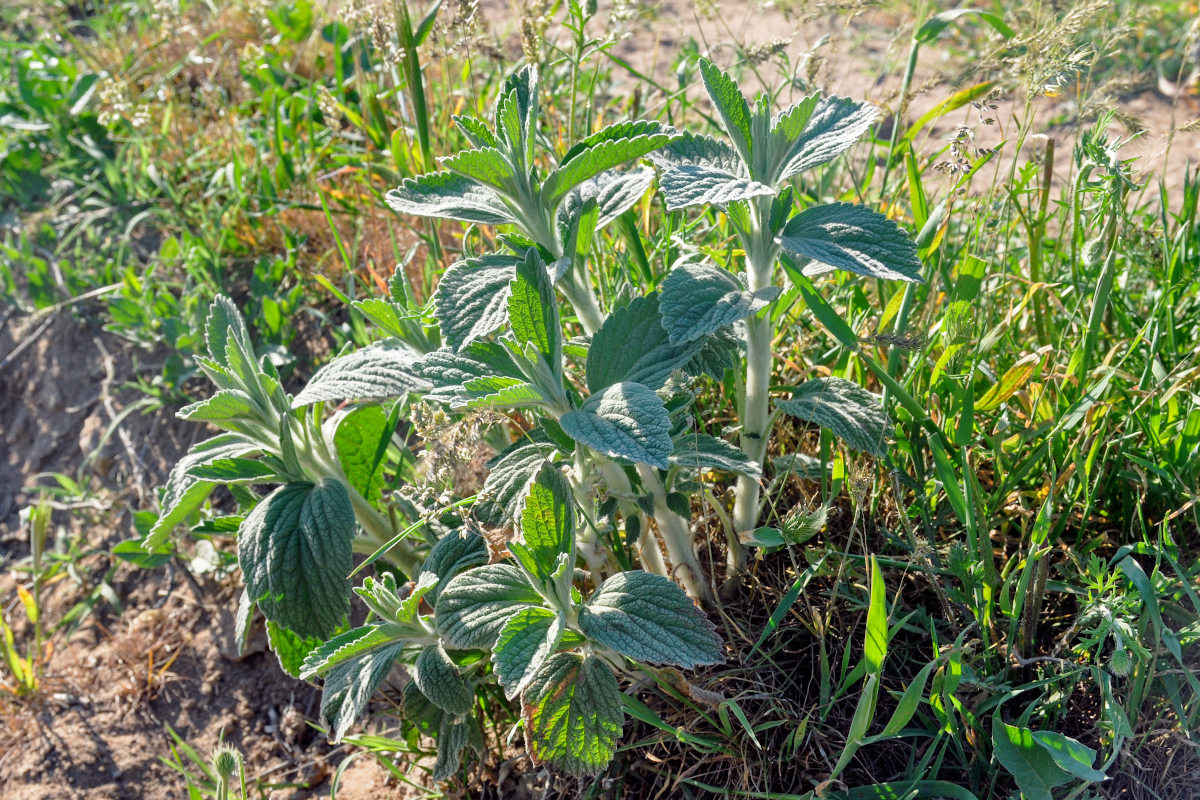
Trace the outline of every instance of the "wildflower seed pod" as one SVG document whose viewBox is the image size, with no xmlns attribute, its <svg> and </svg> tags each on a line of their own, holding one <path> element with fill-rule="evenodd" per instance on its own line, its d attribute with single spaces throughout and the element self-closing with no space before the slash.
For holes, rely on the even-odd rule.
<svg viewBox="0 0 1200 800">
<path fill-rule="evenodd" d="M 1104 255 L 1104 242 L 1102 236 L 1096 236 L 1085 243 L 1082 250 L 1081 257 L 1084 265 L 1090 268 L 1094 268 L 1102 262 Z"/>
<path fill-rule="evenodd" d="M 219 780 L 227 786 L 231 783 L 232 778 L 238 773 L 241 763 L 241 756 L 239 752 L 231 747 L 223 745 L 214 752 L 212 759 L 213 768 Z"/>
<path fill-rule="evenodd" d="M 1119 647 L 1113 651 L 1109 663 L 1109 668 L 1112 673 L 1121 676 L 1127 676 L 1130 672 L 1132 668 L 1132 659 L 1127 650 L 1123 647 Z"/>
</svg>

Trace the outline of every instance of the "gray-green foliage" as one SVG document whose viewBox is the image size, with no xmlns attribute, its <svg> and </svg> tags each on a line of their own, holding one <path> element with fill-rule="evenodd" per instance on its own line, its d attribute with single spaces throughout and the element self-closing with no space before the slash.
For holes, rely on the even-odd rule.
<svg viewBox="0 0 1200 800">
<path fill-rule="evenodd" d="M 476 715 L 477 686 L 492 680 L 523 708 L 526 745 L 534 760 L 571 774 L 594 774 L 608 765 L 625 720 L 618 678 L 648 663 L 689 669 L 724 661 L 719 638 L 692 598 L 711 599 L 710 585 L 693 549 L 688 490 L 698 475 L 716 470 L 759 481 L 763 455 L 694 429 L 690 387 L 707 375 L 720 380 L 781 290 L 761 274 L 781 250 L 827 266 L 879 277 L 916 277 L 912 246 L 892 223 L 862 206 L 819 206 L 795 213 L 789 178 L 838 156 L 870 125 L 875 111 L 847 100 L 811 97 L 773 118 L 761 98 L 751 109 L 729 77 L 704 61 L 701 68 L 731 144 L 645 121 L 617 122 L 585 138 L 554 160 L 539 151 L 539 74 L 529 66 L 512 75 L 499 92 L 492 125 L 467 117 L 456 122 L 475 147 L 441 160 L 443 171 L 407 180 L 386 199 L 400 213 L 511 227 L 498 237 L 506 250 L 460 259 L 443 273 L 432 303 L 439 331 L 411 319 L 413 307 L 377 297 L 351 303 L 382 334 L 378 341 L 330 360 L 294 397 L 286 392 L 268 359 L 258 359 L 238 310 L 224 296 L 214 302 L 207 326 L 208 354 L 196 362 L 218 387 L 213 396 L 185 408 L 180 415 L 227 431 L 194 447 L 175 469 L 162 495 L 162 514 L 143 544 L 159 549 L 174 527 L 194 516 L 216 485 L 229 485 L 243 507 L 238 553 L 246 585 L 238 616 L 238 640 L 244 639 L 256 610 L 266 615 L 271 641 L 289 672 L 326 681 L 320 710 L 336 740 L 343 737 L 399 662 L 412 674 L 401 704 L 409 725 L 440 742 L 435 780 L 457 772 L 465 749 L 484 750 Z M 496 563 L 469 517 L 431 523 L 415 506 L 384 491 L 401 469 L 398 415 L 410 394 L 463 413 L 479 407 L 521 413 L 530 428 L 495 458 L 470 515 L 480 523 L 513 526 L 518 535 Z M 656 171 L 633 163 L 646 156 L 656 163 L 668 209 L 708 203 L 723 207 L 751 259 L 744 275 L 706 263 L 681 262 L 658 287 L 632 292 L 606 314 L 586 268 L 597 233 L 647 195 Z M 782 410 L 830 429 L 856 448 L 879 453 L 886 438 L 886 420 L 871 394 L 845 380 L 824 379 L 800 387 Z M 356 551 L 383 569 L 350 591 Z M 353 594 L 370 610 L 361 626 L 347 625 Z M 424 527 L 431 545 L 413 544 L 412 531 Z M 276 485 L 265 497 L 250 488 Z"/>
<path fill-rule="evenodd" d="M 575 590 L 576 511 L 569 484 L 559 469 L 545 462 L 527 486 L 519 523 L 520 540 L 507 545 L 517 565 L 492 564 L 465 571 L 446 584 L 437 602 L 437 624 L 444 639 L 456 646 L 491 649 L 495 672 L 508 697 L 521 696 L 527 747 L 533 758 L 570 774 L 595 774 L 611 760 L 624 717 L 617 681 L 611 669 L 626 660 L 691 668 L 725 660 L 714 628 L 678 585 L 664 577 L 640 571 L 620 572 L 605 580 L 590 599 L 583 601 Z"/>
</svg>

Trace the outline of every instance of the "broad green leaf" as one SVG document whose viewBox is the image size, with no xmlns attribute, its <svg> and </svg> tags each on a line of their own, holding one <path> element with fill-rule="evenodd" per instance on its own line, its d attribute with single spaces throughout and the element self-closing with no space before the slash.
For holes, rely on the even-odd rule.
<svg viewBox="0 0 1200 800">
<path fill-rule="evenodd" d="M 349 630 L 332 638 L 309 651 L 304 660 L 298 675 L 302 679 L 309 679 L 315 676 L 322 675 L 343 662 L 359 657 L 377 648 L 393 643 L 402 638 L 400 626 L 392 624 L 371 624 Z"/>
<path fill-rule="evenodd" d="M 593 775 L 599 773 L 611 760 L 623 727 L 624 711 L 617 681 L 608 666 L 594 656 L 583 657 L 569 653 L 561 653 L 550 657 L 535 674 L 522 695 L 522 707 L 527 749 L 535 765 L 546 764 L 570 775 Z"/>
<path fill-rule="evenodd" d="M 537 576 L 548 582 L 556 568 L 559 556 L 565 553 L 573 570 L 574 565 L 575 543 L 575 510 L 573 493 L 561 470 L 545 461 L 528 487 L 520 517 L 520 532 L 522 540 L 534 558 Z"/>
<path fill-rule="evenodd" d="M 669 340 L 659 308 L 660 302 L 658 293 L 640 297 L 611 313 L 593 336 L 588 352 L 586 367 L 587 387 L 593 393 L 617 383 L 626 382 L 639 383 L 653 390 L 661 388 L 674 371 L 683 367 L 696 356 L 702 343 L 674 345 Z"/>
<path fill-rule="evenodd" d="M 475 223 L 494 225 L 510 224 L 517 221 L 496 192 L 466 177 L 450 172 L 436 172 L 404 180 L 400 187 L 385 194 L 385 200 L 390 207 L 399 213 L 425 217 L 446 218 Z"/>
<path fill-rule="evenodd" d="M 470 715 L 455 716 L 447 713 L 443 715 L 440 721 L 437 737 L 437 756 L 431 778 L 436 782 L 448 780 L 459 771 L 462 761 L 462 752 L 469 746 L 478 754 L 483 752 L 484 745 L 477 721 Z"/>
<path fill-rule="evenodd" d="M 798 103 L 792 105 L 772 119 L 770 128 L 774 146 L 777 151 L 785 151 L 799 141 L 820 100 L 820 95 L 815 93 L 806 97 Z"/>
<path fill-rule="evenodd" d="M 1033 740 L 1047 752 L 1058 766 L 1075 776 L 1084 780 L 1094 782 L 1106 781 L 1108 777 L 1104 772 L 1097 770 L 1093 767 L 1096 757 L 1096 751 L 1070 737 L 1051 731 L 1033 731 Z"/>
<path fill-rule="evenodd" d="M 519 515 L 525 487 L 541 467 L 542 463 L 551 457 L 558 448 L 543 437 L 539 440 L 522 439 L 510 446 L 489 464 L 489 472 L 480 495 L 480 501 L 476 506 L 476 516 L 483 522 L 493 525 L 502 525 L 509 521 L 515 521 Z"/>
<path fill-rule="evenodd" d="M 538 110 L 538 93 L 539 75 L 535 65 L 527 65 L 508 76 L 502 90 L 498 93 L 495 113 L 497 133 L 508 149 L 510 156 L 515 156 L 520 165 L 527 168 L 532 166 L 536 121 Z"/>
<path fill-rule="evenodd" d="M 499 150 L 491 147 L 484 147 L 476 149 L 462 151 L 452 156 L 440 158 L 439 163 L 447 169 L 469 178 L 491 186 L 501 191 L 506 190 L 516 176 L 514 170 Z"/>
<path fill-rule="evenodd" d="M 698 471 L 714 470 L 734 473 L 748 476 L 757 480 L 762 477 L 761 466 L 747 457 L 740 449 L 723 440 L 702 433 L 688 433 L 674 440 L 674 449 L 669 459 L 671 464 Z"/>
<path fill-rule="evenodd" d="M 199 480 L 225 484 L 240 483 L 254 483 L 277 482 L 280 478 L 275 469 L 260 461 L 241 458 L 222 458 L 195 466 L 188 472 L 191 476 Z"/>
<path fill-rule="evenodd" d="M 516 274 L 511 284 L 511 292 L 508 302 L 509 319 L 513 333 L 522 345 L 532 344 L 544 357 L 547 363 L 556 375 L 560 373 L 562 354 L 562 335 L 557 302 L 548 272 L 535 248 L 527 251 L 525 259 L 516 264 Z"/>
<path fill-rule="evenodd" d="M 675 267 L 663 282 L 660 305 L 664 326 L 673 344 L 681 344 L 704 337 L 761 310 L 779 295 L 780 288 L 772 286 L 751 293 L 734 275 L 714 265 L 690 263 Z"/>
<path fill-rule="evenodd" d="M 510 285 L 515 276 L 516 264 L 521 260 L 516 257 L 498 253 L 454 262 L 440 278 L 433 298 L 438 322 L 443 338 L 454 350 L 458 350 L 473 341 L 484 337 L 507 322 Z"/>
<path fill-rule="evenodd" d="M 370 502 L 376 503 L 382 495 L 383 476 L 383 464 L 375 461 L 382 439 L 389 434 L 388 416 L 379 405 L 367 405 L 356 408 L 341 416 L 334 418 L 335 430 L 333 437 L 333 445 L 338 457 L 338 461 L 350 485 Z"/>
<path fill-rule="evenodd" d="M 722 206 L 760 196 L 775 195 L 775 189 L 750 178 L 707 166 L 695 164 L 686 164 L 673 167 L 662 175 L 659 185 L 669 211 L 696 205 L 709 205 Z"/>
<path fill-rule="evenodd" d="M 331 737 L 334 742 L 340 742 L 350 727 L 365 710 L 372 695 L 383 683 L 404 648 L 404 643 L 400 642 L 373 650 L 360 657 L 338 665 L 330 670 L 326 677 L 321 699 L 320 714 L 331 726 Z"/>
<path fill-rule="evenodd" d="M 495 136 L 485 123 L 475 118 L 463 115 L 465 116 L 452 116 L 453 123 L 464 133 L 475 147 L 497 147 L 497 141 Z"/>
<path fill-rule="evenodd" d="M 741 353 L 740 349 L 744 340 L 744 332 L 736 325 L 724 328 L 701 340 L 703 344 L 700 351 L 684 368 L 685 374 L 700 376 L 707 375 L 717 382 L 723 381 L 726 370 L 736 368 L 739 362 Z"/>
<path fill-rule="evenodd" d="M 644 196 L 654 181 L 655 171 L 649 167 L 639 166 L 626 171 L 610 170 L 601 173 L 575 186 L 563 199 L 558 209 L 557 218 L 560 229 L 569 228 L 570 222 L 589 201 L 595 201 L 598 212 L 596 230 L 601 229 L 621 215 Z"/>
<path fill-rule="evenodd" d="M 674 168 L 690 164 L 708 168 L 742 178 L 750 178 L 745 164 L 736 150 L 726 143 L 713 137 L 685 132 L 682 136 L 650 155 L 650 160 L 664 172 L 669 171 Z"/>
<path fill-rule="evenodd" d="M 283 671 L 293 678 L 300 677 L 302 666 L 308 654 L 321 644 L 321 639 L 316 637 L 301 637 L 294 632 L 272 621 L 268 620 L 266 624 L 266 631 L 270 648 L 276 656 Z"/>
<path fill-rule="evenodd" d="M 725 659 L 714 626 L 677 584 L 662 576 L 640 571 L 629 571 L 616 574 L 606 579 L 579 614 L 580 629 L 591 639 L 637 661 L 678 666 L 688 670 L 700 665 L 723 663 Z"/>
<path fill-rule="evenodd" d="M 855 383 L 841 378 L 824 377 L 807 380 L 795 390 L 791 398 L 777 402 L 778 408 L 788 414 L 830 430 L 852 448 L 881 457 L 886 451 L 886 437 L 889 421 L 878 397 Z"/>
<path fill-rule="evenodd" d="M 834 96 L 821 98 L 806 123 L 799 138 L 792 140 L 785 156 L 780 159 L 779 175 L 772 175 L 771 179 L 776 183 L 786 180 L 802 172 L 831 161 L 858 141 L 878 117 L 878 110 L 870 104 L 857 102 L 847 98 Z"/>
<path fill-rule="evenodd" d="M 753 163 L 752 152 L 751 115 L 747 102 L 733 79 L 711 62 L 702 58 L 698 62 L 705 87 L 716 110 L 721 117 L 726 131 L 746 164 Z"/>
<path fill-rule="evenodd" d="M 563 631 L 563 618 L 549 609 L 538 607 L 523 609 L 510 618 L 502 629 L 493 649 L 494 670 L 507 698 L 511 699 L 523 690 L 557 645 Z"/>
<path fill-rule="evenodd" d="M 439 583 L 432 588 L 428 596 L 428 601 L 431 606 L 436 606 L 437 598 L 441 587 L 448 583 L 452 577 L 469 568 L 488 563 L 489 554 L 486 541 L 478 534 L 465 528 L 458 531 L 452 531 L 441 538 L 431 549 L 417 575 L 418 582 L 424 575 L 430 574 L 438 577 Z"/>
<path fill-rule="evenodd" d="M 992 743 L 996 757 L 1015 779 L 1019 788 L 1027 800 L 1053 800 L 1052 789 L 1071 780 L 1071 774 L 1059 767 L 1050 754 L 1037 743 L 1030 729 L 1005 724 L 996 711 L 992 718 Z"/>
<path fill-rule="evenodd" d="M 636 462 L 642 462 L 664 469 L 669 467 L 668 459 L 673 449 L 670 418 L 662 401 L 652 390 L 641 384 L 626 382 L 612 385 L 592 395 L 581 408 L 564 414 L 559 421 L 564 431 L 575 440 L 603 454 Z"/>
<path fill-rule="evenodd" d="M 465 402 L 467 395 L 462 386 L 473 379 L 500 376 L 521 378 L 522 374 L 513 361 L 508 349 L 500 343 L 475 341 L 469 344 L 456 353 L 446 348 L 426 354 L 420 362 L 420 375 L 435 387 L 426 396 L 426 401 L 459 404 Z"/>
<path fill-rule="evenodd" d="M 423 694 L 444 711 L 450 714 L 458 715 L 470 712 L 474 705 L 474 695 L 445 651 L 440 645 L 432 645 L 424 648 L 417 658 L 411 670 L 413 679 Z"/>
<path fill-rule="evenodd" d="M 149 552 L 157 550 L 165 544 L 172 529 L 186 519 L 200 507 L 216 485 L 213 481 L 196 478 L 190 473 L 194 468 L 226 458 L 238 458 L 258 452 L 259 446 L 249 438 L 238 434 L 225 433 L 196 444 L 177 463 L 168 477 L 160 502 L 161 514 L 142 541 L 142 547 Z"/>
<path fill-rule="evenodd" d="M 396 341 L 385 341 L 365 347 L 334 359 L 319 369 L 301 392 L 292 400 L 292 408 L 297 409 L 318 402 L 353 400 L 384 399 L 429 389 L 429 383 L 421 377 L 420 356 L 406 346 Z"/>
<path fill-rule="evenodd" d="M 471 379 L 464 384 L 459 399 L 451 404 L 457 408 L 469 408 L 490 407 L 513 408 L 540 406 L 546 400 L 536 387 L 532 384 L 517 378 L 491 376 Z"/>
<path fill-rule="evenodd" d="M 257 602 L 267 618 L 303 636 L 326 637 L 335 630 L 350 607 L 348 574 L 353 567 L 352 541 L 355 533 L 355 519 L 345 487 L 334 479 L 327 479 L 319 485 L 297 483 L 281 486 L 256 506 L 245 519 L 239 534 L 239 561 L 251 600 Z"/>
<path fill-rule="evenodd" d="M 436 618 L 439 631 L 448 644 L 461 648 L 491 648 L 508 619 L 520 609 L 543 605 L 543 598 L 529 583 L 522 572 L 516 567 L 509 564 L 492 564 L 472 569 L 460 574 L 443 587 L 436 605 Z"/>
<path fill-rule="evenodd" d="M 778 240 L 784 249 L 825 265 L 870 277 L 921 282 L 921 263 L 917 257 L 915 245 L 905 232 L 883 215 L 864 206 L 842 203 L 833 203 L 809 208 L 789 220 Z"/>
<path fill-rule="evenodd" d="M 351 307 L 377 326 L 390 337 L 402 338 L 408 335 L 409 329 L 406 324 L 411 323 L 410 314 L 393 301 L 382 297 L 369 297 L 362 300 L 352 301 Z"/>
<path fill-rule="evenodd" d="M 208 398 L 185 406 L 176 413 L 177 418 L 185 420 L 210 422 L 220 427 L 230 427 L 237 428 L 236 422 L 244 418 L 257 419 L 261 416 L 256 402 L 243 391 L 235 389 L 221 389 Z M 235 425 L 225 424 L 231 422 Z"/>
<path fill-rule="evenodd" d="M 230 363 L 228 356 L 231 346 L 236 347 L 240 354 L 239 360 L 254 364 L 254 351 L 247 327 L 242 316 L 235 305 L 227 296 L 220 294 L 212 302 L 205 325 L 206 341 L 210 357 L 216 362 L 227 369 L 236 377 L 244 379 L 249 376 L 239 375 Z"/>
<path fill-rule="evenodd" d="M 542 185 L 541 193 L 543 201 L 547 206 L 553 207 L 572 189 L 584 181 L 656 150 L 679 136 L 673 129 L 651 122 L 630 122 L 611 126 L 586 139 L 568 152 L 560 166 L 548 175 Z"/>
</svg>

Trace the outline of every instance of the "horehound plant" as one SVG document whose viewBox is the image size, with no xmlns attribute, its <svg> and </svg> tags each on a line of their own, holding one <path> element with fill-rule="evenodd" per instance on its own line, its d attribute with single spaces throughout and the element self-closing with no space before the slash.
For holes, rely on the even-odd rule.
<svg viewBox="0 0 1200 800">
<path fill-rule="evenodd" d="M 617 123 L 582 140 L 547 171 L 537 149 L 538 72 L 529 66 L 512 76 L 499 94 L 494 131 L 476 119 L 456 118 L 476 147 L 442 160 L 448 170 L 406 181 L 387 201 L 401 212 L 512 227 L 500 237 L 508 250 L 464 258 L 446 269 L 433 300 L 444 347 L 422 355 L 394 337 L 334 358 L 295 397 L 286 393 L 268 359 L 256 359 L 246 327 L 229 299 L 217 298 L 207 324 L 208 357 L 197 360 L 219 391 L 180 413 L 228 431 L 195 447 L 173 472 L 163 497 L 163 513 L 143 545 L 157 551 L 173 527 L 190 518 L 217 484 L 229 485 L 246 514 L 208 523 L 222 530 L 238 529 L 239 560 L 246 586 L 239 609 L 237 636 L 244 638 L 256 609 L 266 615 L 271 646 L 292 674 L 325 678 L 322 713 L 340 740 L 398 661 L 413 675 L 403 703 L 407 724 L 439 740 L 438 781 L 458 772 L 464 747 L 483 748 L 476 711 L 479 686 L 496 681 L 509 699 L 520 699 L 530 757 L 571 774 L 594 774 L 611 760 L 624 716 L 616 675 L 645 676 L 651 663 L 686 668 L 723 661 L 721 642 L 691 599 L 711 600 L 711 584 L 694 550 L 688 494 L 703 471 L 736 473 L 756 494 L 738 504 L 739 530 L 748 530 L 746 503 L 755 509 L 767 434 L 766 392 L 773 330 L 754 315 L 777 296 L 772 269 L 781 247 L 866 274 L 893 277 L 914 270 L 911 245 L 893 224 L 858 206 L 822 206 L 791 216 L 792 193 L 766 187 L 836 155 L 858 136 L 871 115 L 848 101 L 806 101 L 771 123 L 763 101 L 744 115 L 741 167 L 734 149 L 650 122 Z M 624 298 L 604 313 L 586 268 L 594 235 L 645 195 L 655 176 L 647 167 L 616 168 L 665 147 L 663 188 L 674 207 L 681 191 L 724 205 L 747 247 L 749 282 L 707 263 L 678 265 L 656 292 Z M 480 495 L 428 513 L 384 485 L 404 479 L 398 416 L 410 394 L 464 413 L 482 408 L 522 414 L 528 429 L 494 459 Z M 828 427 L 860 450 L 879 450 L 886 422 L 875 398 L 848 380 L 809 380 L 788 402 L 787 411 Z M 690 382 L 735 367 L 744 323 L 749 355 L 744 404 L 742 449 L 692 429 Z M 412 307 L 383 298 L 353 304 L 385 332 L 400 338 Z M 379 572 L 354 590 L 370 611 L 366 624 L 349 628 L 350 577 L 371 563 Z M 484 525 L 516 531 L 497 562 L 480 532 Z M 559 292 L 585 335 L 567 339 Z M 706 63 L 706 81 L 728 89 L 733 83 Z M 725 90 L 722 115 L 735 119 L 738 108 Z M 280 484 L 261 499 L 248 484 Z M 369 557 L 354 569 L 354 553 Z"/>
<path fill-rule="evenodd" d="M 675 269 L 661 287 L 664 322 L 672 344 L 682 344 L 719 326 L 744 319 L 746 352 L 745 370 L 739 396 L 740 444 L 748 462 L 763 464 L 773 422 L 769 392 L 777 330 L 768 307 L 780 293 L 776 268 L 782 257 L 792 260 L 790 275 L 802 295 L 813 291 L 808 278 L 837 268 L 873 278 L 920 281 L 920 265 L 913 242 L 895 223 L 868 207 L 843 203 L 817 204 L 794 214 L 793 178 L 836 158 L 856 142 L 877 118 L 875 107 L 846 98 L 811 95 L 773 116 L 768 95 L 760 92 L 752 109 L 731 76 L 702 58 L 700 68 L 705 87 L 730 141 L 686 134 L 651 156 L 664 171 L 659 185 L 669 210 L 709 204 L 724 211 L 744 253 L 745 287 L 728 272 L 706 264 Z M 776 405 L 778 410 L 830 430 L 852 448 L 880 456 L 885 449 L 886 416 L 877 398 L 854 382 L 834 377 L 809 379 Z M 739 476 L 732 523 L 742 536 L 754 530 L 761 514 L 760 485 L 754 475 Z M 736 541 L 730 542 L 728 575 L 734 578 L 744 565 L 745 553 Z"/>
</svg>

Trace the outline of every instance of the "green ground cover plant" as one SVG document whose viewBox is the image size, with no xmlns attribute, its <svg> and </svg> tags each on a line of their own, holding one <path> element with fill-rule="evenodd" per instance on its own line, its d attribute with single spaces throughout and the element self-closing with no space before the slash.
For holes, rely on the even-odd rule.
<svg viewBox="0 0 1200 800">
<path fill-rule="evenodd" d="M 120 554 L 144 564 L 186 561 L 196 541 L 216 542 L 244 583 L 236 623 L 242 641 L 260 614 L 284 671 L 323 684 L 320 716 L 332 739 L 354 744 L 428 784 L 459 791 L 488 779 L 518 729 L 531 763 L 579 779 L 553 785 L 565 796 L 886 797 L 1113 797 L 1151 785 L 1135 765 L 1196 733 L 1200 707 L 1196 485 L 1200 485 L 1200 219 L 1195 176 L 1172 189 L 1134 171 L 1112 114 L 1082 119 L 1070 145 L 1032 137 L 1038 92 L 1009 82 L 1038 46 L 1032 23 L 1046 8 L 915 15 L 905 39 L 904 107 L 920 58 L 936 43 L 986 53 L 975 81 L 917 120 L 821 92 L 785 54 L 765 63 L 746 49 L 683 47 L 670 89 L 617 56 L 587 5 L 559 9 L 567 37 L 552 42 L 530 14 L 523 61 L 430 53 L 452 32 L 450 8 L 398 5 L 381 17 L 398 48 L 302 3 L 254 22 L 272 46 L 237 66 L 255 98 L 240 105 L 260 154 L 211 164 L 200 195 L 185 166 L 133 197 L 177 196 L 157 254 L 61 281 L 53 273 L 62 256 L 27 227 L 7 245 L 31 266 L 4 279 L 28 306 L 48 307 L 107 286 L 109 325 L 147 344 L 164 336 L 181 350 L 162 403 L 190 395 L 179 416 L 223 430 L 192 449 L 171 474 L 143 536 Z M 33 158 L 53 158 L 82 185 L 107 186 L 87 168 L 130 157 L 127 122 L 92 122 L 86 82 L 65 65 L 43 94 L 60 98 L 6 142 L 22 154 L 2 173 L 22 214 L 55 195 Z M 316 365 L 298 350 L 296 318 L 308 313 L 330 337 L 333 356 Z M 1112 62 L 1073 61 L 1077 86 L 1108 83 Z M 930 145 L 929 129 L 972 108 L 979 122 Z M 1004 87 L 1018 95 L 1006 141 L 991 128 Z M 66 126 L 107 142 L 98 153 L 70 156 Z M 261 237 L 264 217 L 306 212 L 306 224 Z M 354 733 L 385 696 L 396 706 L 385 727 Z M 295 256 L 320 236 L 323 252 L 311 281 Z M 1139 46 L 1185 50 L 1190 39 L 1149 32 Z M 382 254 L 366 225 L 379 217 L 389 246 Z M 183 385 L 202 373 L 216 392 Z"/>
</svg>

